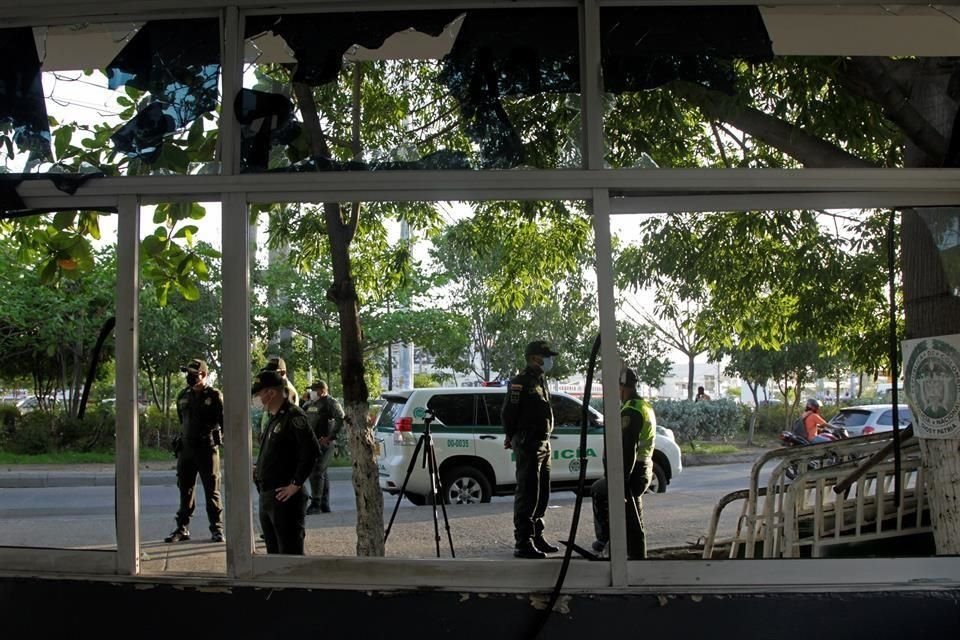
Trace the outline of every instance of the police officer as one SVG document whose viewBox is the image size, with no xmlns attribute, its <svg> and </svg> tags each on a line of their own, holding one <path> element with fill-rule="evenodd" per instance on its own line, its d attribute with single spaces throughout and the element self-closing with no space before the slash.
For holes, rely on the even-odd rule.
<svg viewBox="0 0 960 640">
<path fill-rule="evenodd" d="M 306 415 L 286 394 L 284 380 L 277 371 L 263 369 L 255 377 L 251 392 L 262 404 L 269 418 L 260 440 L 260 450 L 254 470 L 254 480 L 259 493 L 259 518 L 268 554 L 304 555 L 306 496 L 302 488 L 319 456 L 319 443 L 309 427 Z"/>
<path fill-rule="evenodd" d="M 195 488 L 198 473 L 203 486 L 212 542 L 223 542 L 222 507 L 220 497 L 220 459 L 218 447 L 222 444 L 223 402 L 221 392 L 206 385 L 208 370 L 206 362 L 200 359 L 194 359 L 180 369 L 186 374 L 186 387 L 177 397 L 177 414 L 181 427 L 177 466 L 177 481 L 180 496 L 179 507 L 176 517 L 177 527 L 164 541 L 170 543 L 191 539 L 188 526 L 195 507 Z"/>
<path fill-rule="evenodd" d="M 307 415 L 308 422 L 320 445 L 320 457 L 310 476 L 310 504 L 307 509 L 307 515 L 330 512 L 328 468 L 334 451 L 334 442 L 343 426 L 344 412 L 338 401 L 328 394 L 326 381 L 318 380 L 311 385 L 310 399 L 303 407 Z"/>
<path fill-rule="evenodd" d="M 654 444 L 656 429 L 656 418 L 651 404 L 640 397 L 637 391 L 638 378 L 634 370 L 624 367 L 621 371 L 619 383 L 621 405 L 621 435 L 624 471 L 624 481 L 628 558 L 632 560 L 644 559 L 646 555 L 645 533 L 642 516 L 642 497 L 652 481 Z M 597 540 L 593 545 L 594 550 L 606 552 L 609 541 L 609 512 L 608 485 L 606 475 L 592 484 L 591 488 L 594 516 L 594 523 Z M 615 440 L 608 440 L 611 446 Z"/>
<path fill-rule="evenodd" d="M 560 549 L 546 541 L 543 536 L 544 525 L 543 520 L 549 498 L 551 458 L 550 435 L 553 428 L 553 414 L 549 392 L 544 375 L 553 367 L 553 357 L 558 355 L 546 341 L 538 340 L 528 344 L 525 350 L 526 368 L 509 382 L 507 399 L 502 410 L 502 423 L 506 433 L 504 448 L 514 450 L 516 465 L 516 488 L 514 506 L 515 557 L 537 559 L 545 558 L 546 553 L 556 552 Z"/>
<path fill-rule="evenodd" d="M 284 391 L 293 405 L 300 405 L 298 392 L 294 386 L 287 377 L 287 371 L 284 359 L 278 356 L 270 356 L 263 370 L 275 371 L 280 375 L 284 382 Z M 255 435 L 260 437 L 271 417 L 265 412 L 261 414 L 259 430 Z"/>
</svg>

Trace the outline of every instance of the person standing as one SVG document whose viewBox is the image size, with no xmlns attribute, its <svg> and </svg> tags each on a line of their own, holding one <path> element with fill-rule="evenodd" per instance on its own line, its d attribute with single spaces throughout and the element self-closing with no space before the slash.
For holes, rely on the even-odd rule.
<svg viewBox="0 0 960 640">
<path fill-rule="evenodd" d="M 212 542 L 223 542 L 222 509 L 220 495 L 220 464 L 219 447 L 222 443 L 223 407 L 222 393 L 206 384 L 208 369 L 206 362 L 200 359 L 194 359 L 180 369 L 186 374 L 186 388 L 179 393 L 176 402 L 178 419 L 181 425 L 177 467 L 177 482 L 179 490 L 179 507 L 176 517 L 177 528 L 163 540 L 168 543 L 190 540 L 189 522 L 194 512 L 196 480 L 199 473 L 203 487 Z"/>
<path fill-rule="evenodd" d="M 334 450 L 334 443 L 343 426 L 344 412 L 338 401 L 329 395 L 325 380 L 318 380 L 310 386 L 311 398 L 304 406 L 309 424 L 320 445 L 320 456 L 310 476 L 310 503 L 306 511 L 307 515 L 331 512 L 330 506 L 328 469 Z"/>
<path fill-rule="evenodd" d="M 551 370 L 556 353 L 546 341 L 538 340 L 528 344 L 525 350 L 526 368 L 509 382 L 507 398 L 503 406 L 501 419 L 505 432 L 504 448 L 513 450 L 516 462 L 516 487 L 514 505 L 514 530 L 515 540 L 514 557 L 542 560 L 546 553 L 558 552 L 559 548 L 546 541 L 543 536 L 544 527 L 543 518 L 549 501 L 551 460 L 550 434 L 553 428 L 553 414 L 549 392 L 544 374 Z"/>
<path fill-rule="evenodd" d="M 638 378 L 634 370 L 625 367 L 621 372 L 619 382 L 621 406 L 621 436 L 623 459 L 628 558 L 632 560 L 644 559 L 646 555 L 646 544 L 642 513 L 642 497 L 652 481 L 654 444 L 656 429 L 656 420 L 654 411 L 650 403 L 640 397 L 637 391 Z M 591 485 L 596 541 L 593 545 L 594 550 L 606 551 L 609 541 L 609 508 L 608 485 L 606 474 L 606 459 L 604 458 L 605 475 Z M 607 444 L 612 445 L 614 441 L 611 437 Z"/>
<path fill-rule="evenodd" d="M 293 405 L 300 405 L 298 392 L 294 386 L 287 377 L 287 371 L 284 359 L 278 356 L 270 356 L 263 370 L 275 371 L 280 375 L 284 382 L 284 392 Z M 255 435 L 259 439 L 271 417 L 265 412 L 260 415 L 259 430 Z"/>
<path fill-rule="evenodd" d="M 706 393 L 703 386 L 699 386 L 698 389 L 697 394 L 695 398 L 695 402 L 706 401 L 710 401 L 711 397 Z"/>
<path fill-rule="evenodd" d="M 264 369 L 254 379 L 250 394 L 257 398 L 269 416 L 268 422 L 261 435 L 259 452 L 253 473 L 259 496 L 259 518 L 268 554 L 304 555 L 306 496 L 302 488 L 320 454 L 319 444 L 308 424 L 306 415 L 302 409 L 293 403 L 285 391 L 285 382 L 278 372 Z"/>
</svg>

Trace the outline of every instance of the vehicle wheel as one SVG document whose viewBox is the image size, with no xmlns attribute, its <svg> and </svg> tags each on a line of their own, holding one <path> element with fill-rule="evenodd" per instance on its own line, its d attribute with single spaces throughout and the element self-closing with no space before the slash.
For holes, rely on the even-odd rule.
<svg viewBox="0 0 960 640">
<path fill-rule="evenodd" d="M 667 489 L 667 485 L 666 474 L 660 465 L 654 461 L 652 479 L 647 491 L 649 493 L 664 493 Z"/>
<path fill-rule="evenodd" d="M 449 504 L 469 504 L 490 502 L 492 494 L 491 486 L 485 475 L 476 468 L 468 466 L 462 466 L 453 468 L 443 473 L 442 479 L 445 502 Z"/>
<path fill-rule="evenodd" d="M 414 506 L 424 506 L 427 502 L 428 496 L 423 495 L 409 492 L 404 492 L 404 497 L 411 502 Z"/>
</svg>

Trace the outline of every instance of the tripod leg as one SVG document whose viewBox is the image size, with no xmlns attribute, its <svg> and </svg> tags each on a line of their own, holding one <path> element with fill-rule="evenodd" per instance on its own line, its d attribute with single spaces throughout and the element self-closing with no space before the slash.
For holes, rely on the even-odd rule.
<svg viewBox="0 0 960 640">
<path fill-rule="evenodd" d="M 420 436 L 412 455 L 395 505 L 392 514 L 385 531 L 384 540 L 384 544 L 386 543 L 399 508 L 400 502 L 403 500 L 404 492 L 417 461 L 418 454 L 422 448 L 425 440 L 424 436 Z"/>
<path fill-rule="evenodd" d="M 456 558 L 447 511 L 445 506 L 446 502 L 442 497 L 444 494 L 444 490 L 442 482 L 440 478 L 434 449 L 431 446 L 430 450 L 431 462 L 434 472 L 435 481 L 438 488 L 438 493 L 441 497 L 440 505 L 442 512 L 449 545 L 451 553 L 451 557 Z M 439 556 L 439 534 L 437 531 L 438 558 Z"/>
<path fill-rule="evenodd" d="M 439 497 L 442 505 L 442 498 L 439 493 L 435 456 L 433 447 L 432 438 L 429 434 L 425 433 L 426 442 L 424 450 L 424 460 L 430 480 L 431 492 L 431 504 L 433 512 L 433 519 L 435 539 L 436 553 L 437 557 L 440 558 L 440 538 L 438 522 L 437 503 Z"/>
</svg>

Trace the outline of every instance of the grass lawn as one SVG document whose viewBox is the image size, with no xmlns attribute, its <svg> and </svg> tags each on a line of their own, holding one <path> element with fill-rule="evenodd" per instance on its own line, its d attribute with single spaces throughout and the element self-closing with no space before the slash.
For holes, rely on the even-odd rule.
<svg viewBox="0 0 960 640">
<path fill-rule="evenodd" d="M 66 451 L 32 455 L 28 454 L 17 454 L 0 450 L 0 465 L 60 465 L 83 464 L 113 464 L 115 460 L 115 453 L 110 451 L 98 452 L 84 452 Z M 169 450 L 160 448 L 140 447 L 140 462 L 172 462 L 176 459 Z M 351 459 L 347 456 L 331 458 L 330 467 L 351 467 Z M 254 447 L 252 457 L 256 459 L 258 452 L 258 448 Z"/>
<path fill-rule="evenodd" d="M 742 450 L 736 444 L 728 443 L 695 441 L 695 448 L 689 443 L 684 443 L 683 447 L 683 451 L 702 455 L 721 454 L 731 454 L 740 452 Z"/>
<path fill-rule="evenodd" d="M 50 464 L 59 465 L 82 464 L 112 464 L 116 461 L 114 452 L 74 452 L 70 451 L 32 455 L 24 454 L 16 454 L 0 450 L 0 464 L 14 465 L 19 464 Z M 140 461 L 169 461 L 174 459 L 169 450 L 152 448 L 140 448 Z"/>
</svg>

